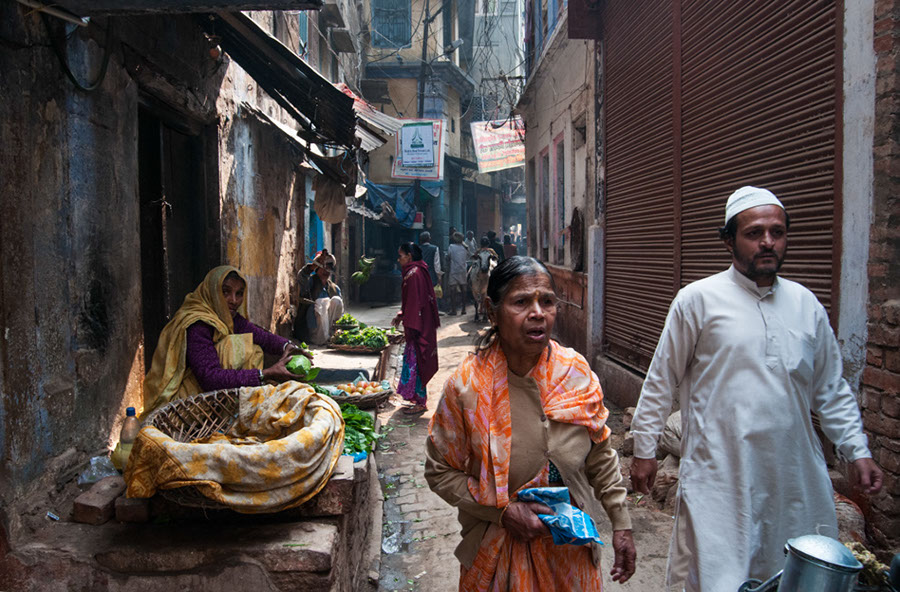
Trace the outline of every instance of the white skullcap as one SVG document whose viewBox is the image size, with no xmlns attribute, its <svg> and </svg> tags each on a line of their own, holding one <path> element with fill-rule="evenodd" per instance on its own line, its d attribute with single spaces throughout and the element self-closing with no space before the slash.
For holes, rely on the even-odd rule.
<svg viewBox="0 0 900 592">
<path fill-rule="evenodd" d="M 748 209 L 764 205 L 776 205 L 784 210 L 784 206 L 781 202 L 773 193 L 766 189 L 750 186 L 744 186 L 734 192 L 727 200 L 725 218 L 725 225 L 737 214 Z"/>
</svg>

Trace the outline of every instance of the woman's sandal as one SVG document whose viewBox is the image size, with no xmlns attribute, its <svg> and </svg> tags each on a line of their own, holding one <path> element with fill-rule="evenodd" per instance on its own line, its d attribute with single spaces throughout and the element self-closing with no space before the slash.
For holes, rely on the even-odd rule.
<svg viewBox="0 0 900 592">
<path fill-rule="evenodd" d="M 407 415 L 419 415 L 427 411 L 427 407 L 423 405 L 414 405 L 412 406 L 408 406 L 403 408 L 403 413 Z"/>
</svg>

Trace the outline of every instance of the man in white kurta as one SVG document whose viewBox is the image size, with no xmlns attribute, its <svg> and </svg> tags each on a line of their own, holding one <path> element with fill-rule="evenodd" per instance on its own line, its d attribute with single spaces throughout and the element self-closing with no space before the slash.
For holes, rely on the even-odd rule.
<svg viewBox="0 0 900 592">
<path fill-rule="evenodd" d="M 780 202 L 768 191 L 744 187 L 731 198 L 726 223 L 737 214 L 737 243 L 726 240 L 735 262 L 728 270 L 686 286 L 673 301 L 632 422 L 635 450 L 632 478 L 636 491 L 646 491 L 654 480 L 656 447 L 677 392 L 681 402 L 683 431 L 675 526 L 669 554 L 667 589 L 692 592 L 734 592 L 747 578 L 768 579 L 784 566 L 783 546 L 789 538 L 814 533 L 837 536 L 832 490 L 821 447 L 809 417 L 812 410 L 819 416 L 823 432 L 860 471 L 860 484 L 872 494 L 880 488 L 881 473 L 870 457 L 856 401 L 842 374 L 841 356 L 825 310 L 812 293 L 798 283 L 776 277 L 786 246 L 787 220 Z M 740 221 L 752 219 L 761 202 L 770 222 L 762 222 L 762 242 L 753 247 L 756 235 L 742 240 Z M 780 254 L 777 233 L 778 219 L 782 221 L 783 243 Z M 769 280 L 759 281 L 759 269 L 771 271 Z"/>
</svg>

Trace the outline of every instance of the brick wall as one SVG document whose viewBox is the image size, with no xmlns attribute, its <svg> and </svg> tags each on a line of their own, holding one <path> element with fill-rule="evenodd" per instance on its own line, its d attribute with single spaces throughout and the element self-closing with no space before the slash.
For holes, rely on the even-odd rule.
<svg viewBox="0 0 900 592">
<path fill-rule="evenodd" d="M 870 235 L 869 278 L 869 313 L 867 363 L 863 373 L 861 386 L 863 419 L 873 456 L 885 472 L 885 487 L 882 493 L 870 500 L 870 535 L 879 547 L 896 552 L 900 546 L 900 145 L 896 139 L 900 133 L 900 93 L 897 82 L 900 63 L 900 0 L 875 0 L 874 48 L 877 60 L 874 154 L 874 189 L 873 220 Z"/>
</svg>

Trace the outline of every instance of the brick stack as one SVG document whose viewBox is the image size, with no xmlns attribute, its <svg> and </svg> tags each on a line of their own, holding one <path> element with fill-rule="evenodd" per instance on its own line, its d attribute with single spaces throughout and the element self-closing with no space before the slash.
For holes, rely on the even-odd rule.
<svg viewBox="0 0 900 592">
<path fill-rule="evenodd" d="M 884 492 L 870 500 L 870 534 L 881 549 L 900 549 L 900 196 L 900 144 L 895 140 L 900 134 L 900 90 L 897 82 L 900 64 L 900 0 L 875 0 L 874 46 L 877 62 L 874 153 L 874 192 L 873 217 L 870 238 L 869 275 L 869 314 L 867 359 L 861 383 L 863 419 L 874 457 L 886 473 Z"/>
</svg>

